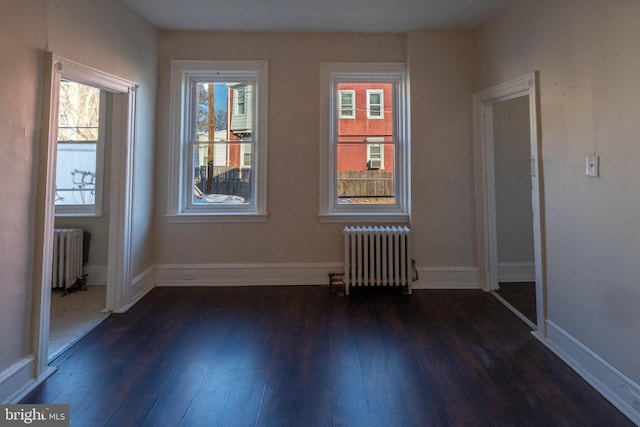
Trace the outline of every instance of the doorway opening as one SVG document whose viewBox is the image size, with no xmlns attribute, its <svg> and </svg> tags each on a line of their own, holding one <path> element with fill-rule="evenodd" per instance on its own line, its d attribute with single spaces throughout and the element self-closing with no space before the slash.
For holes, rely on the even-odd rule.
<svg viewBox="0 0 640 427">
<path fill-rule="evenodd" d="M 59 84 L 55 177 L 55 194 L 54 247 L 48 352 L 49 362 L 54 359 L 109 316 L 106 308 L 106 289 L 108 285 L 109 196 L 109 184 L 110 170 L 104 166 L 111 164 L 113 97 L 108 91 L 86 84 L 63 78 Z"/>
<path fill-rule="evenodd" d="M 478 250 L 485 288 L 509 308 L 538 334 L 544 337 L 545 299 L 541 205 L 542 199 L 539 154 L 537 99 L 537 73 L 531 73 L 523 77 L 474 93 L 475 156 L 477 176 Z"/>
<path fill-rule="evenodd" d="M 81 307 L 91 305 L 101 308 L 95 318 L 87 322 L 78 320 L 74 326 L 78 331 L 71 332 L 63 345 L 68 347 L 90 328 L 98 324 L 109 312 L 126 310 L 129 304 L 133 181 L 133 172 L 136 99 L 136 84 L 69 60 L 49 52 L 45 55 L 48 84 L 44 85 L 43 110 L 43 141 L 40 155 L 43 161 L 37 185 L 39 190 L 37 195 L 34 265 L 34 317 L 33 340 L 37 358 L 36 374 L 39 379 L 45 378 L 56 370 L 47 364 L 62 350 L 50 348 L 50 332 L 55 332 L 58 325 L 54 323 L 52 299 L 64 300 L 64 304 Z M 84 283 L 76 277 L 66 278 L 62 286 L 62 293 L 54 294 L 61 283 L 59 278 L 54 278 L 60 247 L 53 246 L 58 234 L 55 227 L 81 230 L 83 246 L 90 250 L 80 255 L 72 250 L 73 258 L 82 257 L 80 278 L 87 273 Z M 102 286 L 101 292 L 90 292 L 83 297 L 94 302 L 81 301 L 84 287 Z M 80 106 L 62 102 L 65 97 L 86 105 Z M 80 119 L 78 110 L 83 110 L 88 117 Z"/>
</svg>

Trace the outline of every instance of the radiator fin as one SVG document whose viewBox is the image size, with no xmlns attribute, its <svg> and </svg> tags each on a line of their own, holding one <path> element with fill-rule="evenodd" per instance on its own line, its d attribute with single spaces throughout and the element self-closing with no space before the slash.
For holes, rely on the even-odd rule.
<svg viewBox="0 0 640 427">
<path fill-rule="evenodd" d="M 53 249 L 52 284 L 53 289 L 61 288 L 66 289 L 72 286 L 83 275 L 83 230 L 80 228 L 54 228 Z"/>
<path fill-rule="evenodd" d="M 350 286 L 401 286 L 406 288 L 409 294 L 411 290 L 412 275 L 411 262 L 411 249 L 410 228 L 403 226 L 369 226 L 367 227 L 345 227 L 343 231 L 344 236 L 345 272 L 345 292 L 348 296 Z"/>
</svg>

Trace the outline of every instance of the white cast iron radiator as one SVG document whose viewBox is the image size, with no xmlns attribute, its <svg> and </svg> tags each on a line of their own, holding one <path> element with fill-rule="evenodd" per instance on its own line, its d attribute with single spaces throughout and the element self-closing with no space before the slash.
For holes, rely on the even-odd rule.
<svg viewBox="0 0 640 427">
<path fill-rule="evenodd" d="M 345 288 L 345 294 L 348 295 L 350 286 L 400 286 L 405 287 L 407 293 L 411 293 L 412 271 L 410 229 L 406 227 L 385 226 L 383 227 L 345 227 L 343 231 L 345 251 L 345 272 L 344 276 Z"/>
<path fill-rule="evenodd" d="M 80 228 L 54 228 L 53 251 L 52 288 L 61 288 L 65 289 L 71 287 L 83 275 L 83 230 Z"/>
</svg>

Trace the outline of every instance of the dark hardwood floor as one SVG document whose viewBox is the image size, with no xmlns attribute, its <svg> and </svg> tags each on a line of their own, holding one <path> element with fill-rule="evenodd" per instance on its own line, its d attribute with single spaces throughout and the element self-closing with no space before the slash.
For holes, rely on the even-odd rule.
<svg viewBox="0 0 640 427">
<path fill-rule="evenodd" d="M 521 313 L 535 324 L 537 322 L 536 307 L 536 295 L 535 282 L 519 282 L 515 283 L 499 283 L 500 289 L 496 292 Z"/>
<path fill-rule="evenodd" d="M 125 314 L 113 315 L 52 363 L 59 371 L 25 398 L 23 403 L 70 403 L 72 426 L 370 426 L 631 426 L 631 422 L 531 335 L 528 327 L 491 295 L 480 291 L 415 290 L 412 296 L 403 296 L 397 289 L 354 289 L 348 298 L 329 293 L 327 287 L 249 287 L 241 288 L 156 288 Z"/>
</svg>

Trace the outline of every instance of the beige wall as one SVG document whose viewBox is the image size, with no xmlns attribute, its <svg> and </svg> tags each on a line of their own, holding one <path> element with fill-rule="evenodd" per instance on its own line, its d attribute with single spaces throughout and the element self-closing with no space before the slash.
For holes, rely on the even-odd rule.
<svg viewBox="0 0 640 427">
<path fill-rule="evenodd" d="M 471 33 L 414 32 L 408 35 L 274 34 L 248 34 L 181 32 L 162 32 L 160 37 L 158 109 L 158 158 L 156 220 L 156 264 L 341 262 L 343 257 L 342 224 L 322 224 L 318 222 L 319 112 L 319 65 L 323 61 L 409 62 L 411 77 L 412 119 L 414 124 L 412 173 L 413 183 L 413 222 L 415 233 L 415 257 L 420 266 L 475 266 L 474 243 L 471 126 L 472 44 Z M 268 222 L 255 224 L 169 224 L 166 218 L 167 184 L 166 170 L 169 127 L 169 97 L 170 63 L 171 59 L 265 59 L 269 61 L 268 161 Z"/>
<path fill-rule="evenodd" d="M 155 88 L 155 66 L 156 30 L 146 22 L 117 2 L 73 0 L 23 0 L 19 1 L 0 1 L 0 94 L 0 213 L 0 320 L 0 376 L 14 363 L 33 352 L 30 342 L 33 310 L 32 306 L 34 238 L 36 211 L 36 177 L 44 171 L 44 166 L 38 158 L 42 104 L 44 51 L 48 50 L 84 64 L 140 83 L 137 127 L 139 160 L 136 164 L 136 192 L 134 233 L 133 272 L 143 270 L 152 264 L 151 235 L 153 193 L 149 189 L 152 185 L 153 127 Z M 6 398 L 4 387 L 0 387 L 0 402 Z"/>
<path fill-rule="evenodd" d="M 530 164 L 530 131 L 529 96 L 524 96 L 493 104 L 494 158 L 497 244 L 498 262 L 534 262 L 533 221 Z"/>
<path fill-rule="evenodd" d="M 155 141 L 154 127 L 156 92 L 157 31 L 148 23 L 119 2 L 66 0 L 49 2 L 47 49 L 59 55 L 139 84 L 137 92 L 137 112 L 134 181 L 132 240 L 132 275 L 136 276 L 153 264 L 153 253 L 151 249 L 153 241 L 153 180 Z"/>
<path fill-rule="evenodd" d="M 640 98 L 638 41 L 640 37 L 640 3 L 632 0 L 601 1 L 591 0 L 523 0 L 514 3 L 480 29 L 477 34 L 476 89 L 482 89 L 538 69 L 540 77 L 540 103 L 545 202 L 548 318 L 561 328 L 637 383 L 640 382 L 640 338 L 640 285 L 638 214 L 640 210 L 640 188 L 637 174 L 640 157 Z M 601 155 L 601 177 L 597 179 L 585 177 L 585 156 L 594 153 Z"/>
<path fill-rule="evenodd" d="M 36 176 L 36 143 L 38 135 L 39 109 L 42 76 L 41 71 L 43 57 L 41 51 L 47 42 L 46 27 L 42 24 L 46 19 L 46 11 L 41 7 L 42 1 L 27 0 L 20 2 L 2 2 L 0 16 L 0 76 L 0 149 L 0 291 L 2 295 L 0 304 L 0 373 L 29 352 L 29 337 L 31 301 L 32 263 L 32 253 L 35 189 L 33 184 Z M 32 26 L 27 27 L 27 22 L 33 22 Z"/>
<path fill-rule="evenodd" d="M 415 257 L 419 267 L 476 267 L 475 240 L 471 101 L 473 69 L 472 56 L 472 33 L 461 32 L 414 31 L 408 34 L 407 49 L 411 83 L 412 189 L 412 228 L 414 232 Z"/>
</svg>

